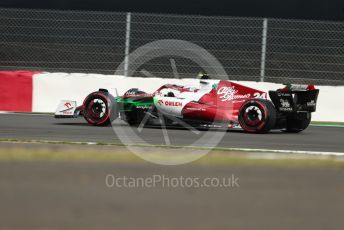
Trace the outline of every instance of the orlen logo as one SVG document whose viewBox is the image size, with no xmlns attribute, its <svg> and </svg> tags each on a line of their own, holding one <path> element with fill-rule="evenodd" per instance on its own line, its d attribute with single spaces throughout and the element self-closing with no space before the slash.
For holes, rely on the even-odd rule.
<svg viewBox="0 0 344 230">
<path fill-rule="evenodd" d="M 180 102 L 169 101 L 165 101 L 165 105 L 167 106 L 171 106 L 178 107 L 182 106 L 182 103 Z"/>
<path fill-rule="evenodd" d="M 182 106 L 182 103 L 181 102 L 171 101 L 167 101 L 159 100 L 158 103 L 160 105 L 164 105 L 170 107 L 178 107 Z"/>
<path fill-rule="evenodd" d="M 235 99 L 237 99 L 250 98 L 251 94 L 247 94 L 243 95 L 237 94 L 238 90 L 236 90 L 234 86 L 229 86 L 231 87 L 220 87 L 222 88 L 218 89 L 217 94 L 218 94 L 221 101 L 229 101 Z"/>
</svg>

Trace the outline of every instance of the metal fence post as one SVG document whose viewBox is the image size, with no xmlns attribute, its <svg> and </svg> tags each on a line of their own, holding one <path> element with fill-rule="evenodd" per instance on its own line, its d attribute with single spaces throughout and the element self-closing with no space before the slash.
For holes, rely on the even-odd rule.
<svg viewBox="0 0 344 230">
<path fill-rule="evenodd" d="M 265 74 L 266 56 L 267 37 L 268 23 L 268 19 L 264 17 L 263 22 L 262 40 L 262 46 L 261 63 L 260 80 L 262 82 L 264 82 Z"/>
<path fill-rule="evenodd" d="M 124 69 L 124 76 L 128 77 L 129 61 L 130 43 L 131 25 L 131 14 L 129 11 L 126 15 L 126 30 L 125 47 L 125 52 Z"/>
</svg>

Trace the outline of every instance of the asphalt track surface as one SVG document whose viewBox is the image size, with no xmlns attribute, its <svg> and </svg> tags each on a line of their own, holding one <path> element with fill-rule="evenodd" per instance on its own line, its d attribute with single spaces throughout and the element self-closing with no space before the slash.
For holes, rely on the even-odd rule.
<svg viewBox="0 0 344 230">
<path fill-rule="evenodd" d="M 343 229 L 344 223 L 343 215 L 344 211 L 344 170 L 339 168 L 321 168 L 233 166 L 202 166 L 192 165 L 167 167 L 150 164 L 125 164 L 85 162 L 0 162 L 0 229 L 33 229 L 37 230 L 54 229 L 113 229 L 130 230 L 134 229 L 147 230 L 197 229 L 201 230 L 218 229 L 256 229 L 269 230 L 300 229 L 304 230 Z M 232 174 L 239 179 L 233 187 L 209 187 L 198 188 L 177 186 L 173 187 L 164 186 L 127 188 L 121 187 L 106 187 L 105 178 L 109 173 L 117 177 L 138 178 L 152 178 L 152 175 L 163 175 L 167 178 L 218 178 L 230 178 Z"/>
<path fill-rule="evenodd" d="M 228 166 L 197 165 L 165 166 L 157 165 L 146 162 L 137 163 L 92 162 L 31 161 L 0 161 L 0 229 L 33 229 L 37 230 L 54 229 L 131 229 L 151 230 L 194 229 L 204 230 L 213 229 L 260 229 L 265 230 L 286 229 L 320 230 L 325 229 L 343 229 L 344 223 L 343 215 L 344 211 L 344 169 L 335 167 L 247 166 L 234 165 Z M 100 128 L 87 125 L 82 119 L 72 120 L 55 120 L 52 116 L 37 115 L 0 114 L 0 139 L 44 140 L 102 142 L 115 143 L 120 142 L 111 127 Z M 295 135 L 276 132 L 264 135 L 251 135 L 240 132 L 226 132 L 219 146 L 231 147 L 337 151 L 343 151 L 342 136 L 344 129 L 331 127 L 310 127 L 305 133 Z M 151 178 L 156 174 L 170 179 L 177 178 L 228 178 L 233 176 L 239 178 L 237 187 L 203 187 L 199 188 L 178 186 L 172 187 L 165 186 L 128 188 L 122 187 L 107 187 L 105 177 L 110 174 L 117 177 L 138 178 Z M 192 134 L 186 130 L 168 129 L 171 141 L 181 145 L 189 143 Z M 142 138 L 156 144 L 164 141 L 161 129 L 147 128 L 141 134 Z M 39 148 L 40 145 L 11 143 L 0 143 L 0 147 L 27 148 Z M 82 148 L 93 148 L 97 151 L 105 146 L 76 146 Z M 71 145 L 54 145 L 54 147 L 69 148 Z"/>
<path fill-rule="evenodd" d="M 50 115 L 3 114 L 0 114 L 0 139 L 33 140 L 72 141 L 111 143 L 121 143 L 123 142 L 114 131 L 112 127 L 93 127 L 87 124 L 83 118 L 73 119 L 55 119 Z M 226 132 L 222 131 L 223 137 L 216 146 L 218 147 L 231 148 L 265 149 L 278 150 L 312 151 L 321 152 L 344 152 L 344 128 L 340 127 L 326 127 L 310 126 L 307 130 L 298 134 L 292 134 L 276 131 L 266 134 L 249 134 L 238 131 L 230 131 Z M 120 128 L 125 131 L 134 130 L 135 135 L 131 136 L 131 132 L 124 138 L 124 142 L 130 141 L 135 144 L 165 145 L 166 141 L 161 128 L 145 128 L 140 132 L 136 129 L 122 124 L 115 124 L 114 129 Z M 190 146 L 203 135 L 215 133 L 215 131 L 200 131 L 197 135 L 189 130 L 173 129 L 167 129 L 169 140 L 171 145 L 186 146 Z M 213 142 L 205 142 L 203 146 L 214 146 Z"/>
</svg>

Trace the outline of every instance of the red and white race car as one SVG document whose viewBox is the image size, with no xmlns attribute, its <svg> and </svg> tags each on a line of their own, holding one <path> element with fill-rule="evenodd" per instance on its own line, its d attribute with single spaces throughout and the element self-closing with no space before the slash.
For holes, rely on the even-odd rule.
<svg viewBox="0 0 344 230">
<path fill-rule="evenodd" d="M 265 133 L 273 129 L 278 129 L 289 132 L 299 132 L 307 128 L 311 120 L 311 113 L 315 112 L 317 99 L 319 92 L 313 85 L 288 85 L 284 88 L 273 91 L 265 92 L 226 80 L 215 81 L 211 80 L 200 80 L 200 87 L 194 87 L 170 84 L 163 85 L 153 93 L 147 93 L 136 88 L 130 89 L 122 96 L 113 97 L 106 89 L 102 89 L 87 96 L 82 105 L 77 107 L 75 101 L 62 101 L 55 114 L 55 118 L 71 118 L 82 115 L 90 125 L 103 126 L 120 117 L 130 125 L 142 126 L 151 125 L 175 126 L 188 124 L 198 128 L 224 128 L 228 129 L 235 128 L 240 128 L 249 133 Z"/>
</svg>

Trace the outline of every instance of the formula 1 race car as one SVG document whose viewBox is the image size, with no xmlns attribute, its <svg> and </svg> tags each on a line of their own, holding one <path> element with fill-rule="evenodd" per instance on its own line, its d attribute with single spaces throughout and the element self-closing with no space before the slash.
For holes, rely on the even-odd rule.
<svg viewBox="0 0 344 230">
<path fill-rule="evenodd" d="M 88 123 L 95 126 L 104 126 L 110 124 L 113 120 L 120 118 L 132 126 L 154 125 L 173 126 L 180 124 L 187 124 L 197 128 L 221 128 L 232 129 L 239 128 L 250 133 L 266 133 L 273 129 L 278 129 L 287 132 L 297 133 L 307 128 L 311 120 L 311 113 L 315 111 L 319 90 L 312 85 L 288 85 L 284 88 L 273 91 L 265 92 L 226 80 L 215 81 L 211 80 L 200 80 L 200 86 L 196 87 L 167 84 L 162 86 L 153 93 L 147 93 L 136 88 L 130 89 L 122 96 L 113 96 L 106 89 L 102 89 L 87 96 L 81 106 L 77 107 L 76 101 L 62 101 L 55 114 L 55 118 L 74 118 L 82 115 Z"/>
</svg>

